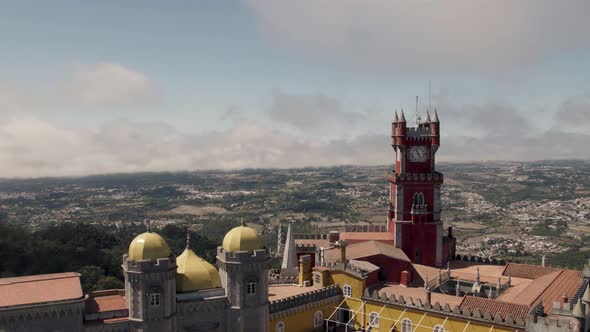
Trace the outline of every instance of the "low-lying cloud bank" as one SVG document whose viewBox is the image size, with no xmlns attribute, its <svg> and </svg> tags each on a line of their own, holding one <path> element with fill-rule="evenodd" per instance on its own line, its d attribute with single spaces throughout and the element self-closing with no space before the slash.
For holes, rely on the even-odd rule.
<svg viewBox="0 0 590 332">
<path fill-rule="evenodd" d="M 77 176 L 83 175 L 125 172 L 257 168 L 285 168 L 311 166 L 352 165 L 380 165 L 393 163 L 393 151 L 389 142 L 387 125 L 381 133 L 363 135 L 346 140 L 342 139 L 326 141 L 292 135 L 251 122 L 242 122 L 227 130 L 193 135 L 182 133 L 164 123 L 142 123 L 127 121 L 109 123 L 94 131 L 68 129 L 57 127 L 33 117 L 12 118 L 0 126 L 0 176 L 6 177 Z M 444 137 L 438 154 L 441 161 L 493 160 L 525 160 L 571 158 L 587 158 L 590 154 L 588 146 L 589 135 L 550 130 L 538 136 L 522 136 Z"/>
</svg>

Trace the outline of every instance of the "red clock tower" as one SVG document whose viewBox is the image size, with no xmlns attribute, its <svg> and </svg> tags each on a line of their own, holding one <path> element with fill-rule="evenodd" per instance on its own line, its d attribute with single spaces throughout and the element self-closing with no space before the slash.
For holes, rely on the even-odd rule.
<svg viewBox="0 0 590 332">
<path fill-rule="evenodd" d="M 443 182 L 443 175 L 435 170 L 435 156 L 440 144 L 440 125 L 436 109 L 433 120 L 428 113 L 425 121 L 418 121 L 417 127 L 407 127 L 403 109 L 399 118 L 396 110 L 392 128 L 392 146 L 396 153 L 395 168 L 388 176 L 390 184 L 390 200 L 388 216 L 388 231 L 393 233 L 394 244 L 403 250 L 406 255 L 415 263 L 433 266 L 442 266 L 454 253 L 455 242 L 450 228 L 448 236 L 443 236 L 442 232 L 441 211 L 441 186 Z"/>
</svg>

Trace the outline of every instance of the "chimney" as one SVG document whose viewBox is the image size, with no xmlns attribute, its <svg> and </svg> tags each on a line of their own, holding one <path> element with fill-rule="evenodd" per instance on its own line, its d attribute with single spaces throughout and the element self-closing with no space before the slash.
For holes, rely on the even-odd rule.
<svg viewBox="0 0 590 332">
<path fill-rule="evenodd" d="M 541 259 L 541 265 L 542 267 L 546 267 L 546 257 L 544 254 Z"/>
<path fill-rule="evenodd" d="M 408 285 L 411 281 L 411 275 L 410 271 L 406 270 L 405 270 L 401 272 L 400 279 L 400 285 L 405 286 L 407 287 Z"/>
<path fill-rule="evenodd" d="M 448 238 L 453 238 L 453 227 L 451 226 L 449 227 L 448 228 Z"/>
<path fill-rule="evenodd" d="M 311 260 L 311 256 L 309 255 L 302 255 L 299 259 L 299 274 L 298 278 L 299 286 L 310 286 L 311 284 L 312 271 Z"/>
<path fill-rule="evenodd" d="M 345 262 L 347 261 L 346 256 L 346 250 L 347 242 L 344 240 L 340 240 L 336 243 L 340 250 L 340 261 Z"/>
<path fill-rule="evenodd" d="M 318 261 L 319 266 L 324 266 L 325 264 L 325 252 L 324 247 L 320 247 L 319 250 L 319 263 Z"/>
</svg>

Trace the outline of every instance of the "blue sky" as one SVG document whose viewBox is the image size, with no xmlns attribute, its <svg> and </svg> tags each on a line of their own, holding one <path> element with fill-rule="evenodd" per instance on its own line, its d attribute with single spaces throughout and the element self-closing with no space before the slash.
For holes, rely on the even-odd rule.
<svg viewBox="0 0 590 332">
<path fill-rule="evenodd" d="M 444 140 L 438 157 L 442 160 L 524 160 L 590 157 L 587 134 L 590 125 L 590 24 L 584 15 L 590 8 L 587 2 L 521 1 L 400 1 L 306 0 L 294 2 L 258 1 L 55 1 L 8 1 L 0 3 L 0 114 L 1 118 L 0 170 L 7 176 L 80 175 L 98 173 L 192 169 L 389 163 L 392 158 L 387 136 L 392 112 L 403 107 L 413 119 L 415 95 L 421 95 L 420 113 L 428 106 L 428 82 L 432 81 L 432 100 L 442 119 Z M 552 146 L 539 147 L 541 140 L 552 140 Z"/>
</svg>

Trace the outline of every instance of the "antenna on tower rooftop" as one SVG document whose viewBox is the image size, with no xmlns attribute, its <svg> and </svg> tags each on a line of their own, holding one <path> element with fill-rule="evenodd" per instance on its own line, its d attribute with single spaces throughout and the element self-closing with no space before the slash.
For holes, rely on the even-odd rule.
<svg viewBox="0 0 590 332">
<path fill-rule="evenodd" d="M 430 111 L 432 109 L 431 100 L 431 80 L 429 80 L 429 105 L 428 110 Z"/>
<path fill-rule="evenodd" d="M 421 121 L 421 119 L 420 115 L 418 111 L 418 96 L 416 96 L 416 121 L 417 125 L 419 125 Z"/>
</svg>

